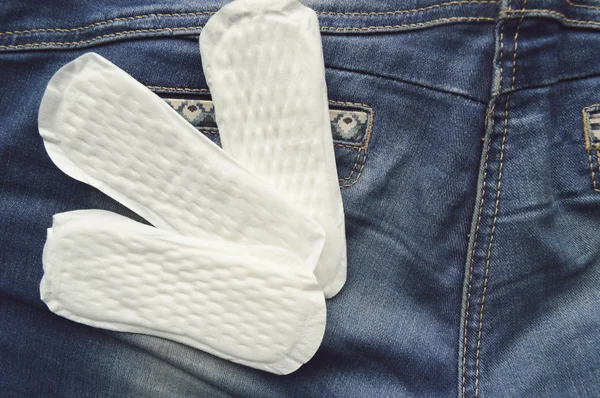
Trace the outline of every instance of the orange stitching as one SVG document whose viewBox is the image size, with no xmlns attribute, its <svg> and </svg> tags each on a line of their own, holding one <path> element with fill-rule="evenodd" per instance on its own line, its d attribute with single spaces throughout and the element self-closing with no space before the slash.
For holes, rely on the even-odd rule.
<svg viewBox="0 0 600 398">
<path fill-rule="evenodd" d="M 147 33 L 169 31 L 178 31 L 196 29 L 201 29 L 203 26 L 187 26 L 189 27 L 172 28 L 168 28 L 146 29 L 125 31 L 109 34 L 94 37 L 94 38 L 86 40 L 70 42 L 48 42 L 32 43 L 21 45 L 4 45 L 0 46 L 0 48 L 11 49 L 15 49 L 39 46 L 44 45 L 50 45 L 65 46 L 89 43 L 109 37 L 115 37 L 122 36 L 127 34 L 142 33 Z"/>
<path fill-rule="evenodd" d="M 478 22 L 483 21 L 495 21 L 495 18 L 487 17 L 453 17 L 449 18 L 440 18 L 425 22 L 406 24 L 392 25 L 378 26 L 356 27 L 343 27 L 321 26 L 321 30 L 326 31 L 375 31 L 379 30 L 399 28 L 410 27 L 424 27 L 436 24 L 443 23 L 448 23 L 458 21 L 465 21 L 463 22 L 472 21 Z"/>
<path fill-rule="evenodd" d="M 475 397 L 477 398 L 479 394 L 479 359 L 481 347 L 481 341 L 483 321 L 483 316 L 489 273 L 489 268 L 491 257 L 491 252 L 497 224 L 497 220 L 499 212 L 499 204 L 501 193 L 501 187 L 503 171 L 505 147 L 508 128 L 509 110 L 511 93 L 506 96 L 503 136 L 501 144 L 500 161 L 496 197 L 494 214 L 486 258 L 484 279 L 479 318 L 479 324 L 477 342 L 475 371 Z M 511 91 L 515 90 L 516 70 L 516 59 L 518 48 L 518 37 L 521 24 L 524 18 L 524 14 L 522 14 L 515 31 L 512 65 Z M 521 11 L 525 9 L 527 0 L 524 0 Z"/>
<path fill-rule="evenodd" d="M 209 89 L 201 88 L 173 87 L 158 86 L 154 86 L 148 85 L 147 87 L 150 89 L 160 90 L 175 91 L 182 91 L 201 92 L 209 92 Z"/>
<path fill-rule="evenodd" d="M 140 15 L 128 17 L 120 17 L 102 21 L 79 27 L 69 28 L 47 28 L 16 31 L 10 31 L 0 32 L 0 36 L 17 35 L 32 33 L 51 32 L 57 32 L 66 33 L 85 30 L 98 26 L 105 25 L 115 22 L 136 20 L 157 17 L 181 17 L 203 15 L 212 15 L 216 11 L 197 11 L 199 12 L 177 13 L 156 13 Z M 413 13 L 417 13 L 444 6 L 467 4 L 492 4 L 497 3 L 497 0 L 472 0 L 464 0 L 462 1 L 452 1 L 448 2 L 421 8 L 376 12 L 317 12 L 317 14 L 324 15 L 347 16 L 384 15 L 391 15 Z"/>
<path fill-rule="evenodd" d="M 350 187 L 356 183 L 362 174 L 363 171 L 366 163 L 367 151 L 367 149 L 365 149 L 364 152 L 363 161 L 360 169 L 355 179 L 351 182 L 340 186 L 342 188 L 346 187 Z"/>
<path fill-rule="evenodd" d="M 343 178 L 338 178 L 338 181 L 342 182 L 348 180 L 350 180 L 355 171 L 356 167 L 358 166 L 359 160 L 362 150 L 358 149 L 360 150 L 357 150 L 357 154 L 355 158 L 354 163 L 349 175 L 346 177 L 342 179 Z"/>
<path fill-rule="evenodd" d="M 426 11 L 447 6 L 465 4 L 495 4 L 499 1 L 495 0 L 481 0 L 483 1 L 475 0 L 474 1 L 468 0 L 461 1 L 453 1 L 442 3 L 437 4 L 425 7 L 413 9 L 399 10 L 390 11 L 368 12 L 317 12 L 317 14 L 323 15 L 346 16 L 360 16 L 383 15 L 393 15 L 414 13 Z"/>
<path fill-rule="evenodd" d="M 579 24 L 583 24 L 600 25 L 600 21 L 586 20 L 588 21 L 567 18 L 565 14 L 551 10 L 545 9 L 531 9 L 527 10 L 508 10 L 500 12 L 500 14 L 504 14 L 508 15 L 513 14 L 521 14 L 523 15 L 531 13 L 546 13 L 550 15 L 555 15 L 557 16 L 566 22 L 570 23 Z"/>
<path fill-rule="evenodd" d="M 496 19 L 489 17 L 453 17 L 449 18 L 440 18 L 424 22 L 408 24 L 377 26 L 355 27 L 343 27 L 321 26 L 321 30 L 326 31 L 364 31 L 364 32 L 398 28 L 417 27 L 424 27 L 441 23 L 448 23 L 456 21 L 462 21 L 467 22 L 471 21 L 480 22 L 487 21 L 492 22 Z M 204 26 L 191 26 L 189 27 L 133 30 L 98 36 L 91 39 L 71 42 L 45 42 L 31 43 L 20 45 L 0 45 L 0 49 L 19 49 L 39 46 L 50 45 L 64 46 L 90 43 L 103 38 L 110 37 L 116 37 L 127 34 L 132 34 L 140 32 L 180 31 L 190 29 L 199 29 Z M 501 11 L 500 14 L 509 15 L 518 13 L 523 14 L 541 12 L 551 15 L 556 15 L 566 22 L 575 24 L 590 25 L 600 25 L 600 21 L 586 20 L 588 21 L 566 18 L 565 14 L 551 10 L 545 9 L 530 9 L 528 10 L 511 10 Z M 24 31 L 3 32 L 4 35 L 42 31 L 44 29 Z M 174 15 L 176 14 L 161 14 L 165 16 Z M 104 21 L 96 23 L 96 25 L 103 24 Z M 82 28 L 72 28 L 79 31 Z M 127 17 L 136 19 L 139 17 Z"/>
<path fill-rule="evenodd" d="M 36 29 L 17 31 L 12 31 L 0 32 L 0 36 L 17 35 L 30 33 L 49 32 L 57 32 L 66 33 L 84 30 L 94 27 L 108 24 L 114 22 L 127 21 L 157 17 L 181 17 L 201 15 L 211 15 L 216 12 L 202 11 L 197 12 L 165 14 L 158 13 L 156 14 L 149 14 L 127 17 L 121 17 L 97 22 L 84 26 L 72 28 L 56 28 Z"/>
<path fill-rule="evenodd" d="M 596 107 L 600 106 L 600 104 L 595 104 L 583 108 L 582 113 L 583 119 L 583 123 L 584 137 L 585 147 L 588 153 L 588 157 L 593 189 L 597 192 L 600 192 L 600 188 L 598 188 L 596 181 L 596 176 L 594 171 L 592 155 L 592 150 L 596 148 L 596 154 L 598 165 L 598 171 L 600 175 L 600 153 L 599 149 L 598 144 L 593 144 L 591 143 L 589 127 L 589 111 Z"/>
<path fill-rule="evenodd" d="M 600 172 L 600 151 L 596 150 L 596 154 L 598 167 L 599 174 Z M 597 190 L 598 192 L 598 189 L 594 189 Z"/>
<path fill-rule="evenodd" d="M 358 152 L 357 157 L 361 151 L 364 151 L 361 166 L 355 178 L 352 182 L 347 183 L 340 186 L 342 188 L 351 186 L 355 184 L 361 176 L 365 166 L 368 152 L 368 148 L 372 134 L 373 127 L 374 121 L 374 112 L 373 108 L 368 105 L 360 103 L 356 103 L 345 101 L 341 101 L 329 100 L 330 103 L 341 105 L 347 105 L 352 106 L 363 107 L 368 109 L 370 115 L 369 120 L 369 124 L 367 128 L 367 136 L 365 140 L 365 144 L 361 148 L 356 148 Z M 354 170 L 357 164 L 355 158 L 355 163 L 352 170 Z"/>
<path fill-rule="evenodd" d="M 588 152 L 590 151 L 591 147 L 591 143 L 589 135 L 589 126 L 588 128 L 589 120 L 589 116 L 588 112 L 594 105 L 591 106 L 582 108 L 582 117 L 583 123 L 584 137 L 585 147 Z"/>
<path fill-rule="evenodd" d="M 590 171 L 591 172 L 592 184 L 594 191 L 599 192 L 600 192 L 600 189 L 597 187 L 596 182 L 595 172 L 594 172 L 592 156 L 592 151 L 588 149 L 588 155 Z M 599 159 L 599 170 L 600 168 L 600 158 L 598 158 L 598 151 L 597 153 L 597 159 Z"/>
<path fill-rule="evenodd" d="M 334 146 L 341 147 L 342 147 L 359 150 L 364 149 L 364 146 L 359 146 L 347 144 L 334 143 Z"/>
<path fill-rule="evenodd" d="M 595 6 L 580 4 L 575 3 L 570 0 L 565 0 L 566 3 L 571 6 L 574 7 L 586 8 L 591 9 L 600 9 L 600 7 L 599 6 Z"/>
<path fill-rule="evenodd" d="M 142 33 L 146 32 L 179 31 L 197 29 L 203 28 L 202 24 L 197 26 L 193 26 L 174 28 L 144 29 L 124 31 L 110 34 L 100 35 L 86 40 L 67 42 L 43 42 L 31 43 L 20 45 L 0 45 L 0 49 L 21 49 L 48 45 L 65 46 L 91 43 L 98 40 L 109 37 L 117 37 L 128 34 Z M 375 31 L 384 29 L 408 27 L 423 27 L 435 24 L 441 22 L 464 21 L 495 21 L 495 18 L 483 17 L 454 17 L 450 18 L 440 18 L 426 22 L 407 24 L 380 26 L 356 27 L 340 27 L 322 26 L 321 29 L 325 31 Z"/>
</svg>

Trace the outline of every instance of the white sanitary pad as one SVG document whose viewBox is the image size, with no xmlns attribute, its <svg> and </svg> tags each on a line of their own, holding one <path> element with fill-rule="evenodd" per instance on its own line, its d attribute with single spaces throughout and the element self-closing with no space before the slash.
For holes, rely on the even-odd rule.
<svg viewBox="0 0 600 398">
<path fill-rule="evenodd" d="M 44 249 L 44 277 L 41 284 L 41 297 L 52 311 L 66 318 L 85 324 L 111 330 L 149 334 L 171 339 L 245 365 L 279 374 L 289 374 L 310 358 L 319 346 L 325 329 L 325 311 L 324 296 L 312 272 L 304 266 L 296 255 L 282 249 L 265 247 L 233 247 L 230 243 L 207 242 L 142 224 L 116 214 L 100 210 L 84 210 L 55 214 Z"/>
<path fill-rule="evenodd" d="M 305 260 L 306 266 L 313 268 L 324 244 L 321 227 L 301 213 L 303 209 L 289 205 L 279 194 L 246 170 L 188 123 L 160 98 L 119 68 L 97 54 L 88 53 L 61 68 L 49 82 L 39 110 L 39 128 L 48 153 L 55 164 L 69 176 L 94 186 L 140 215 L 155 226 L 198 238 L 279 247 L 293 251 Z"/>
<path fill-rule="evenodd" d="M 324 235 L 319 224 L 302 214 L 301 209 L 289 204 L 273 189 L 245 169 L 185 121 L 165 102 L 124 72 L 100 56 L 89 53 L 64 66 L 51 79 L 40 107 L 39 128 L 48 153 L 57 166 L 70 176 L 96 187 L 144 217 L 157 228 L 146 226 L 104 211 L 73 212 L 58 215 L 49 234 L 44 256 L 45 273 L 41 286 L 42 298 L 55 313 L 75 321 L 112 330 L 145 333 L 175 340 L 242 364 L 279 374 L 291 373 L 314 355 L 323 336 L 325 324 L 324 298 L 313 272 L 323 246 Z"/>
<path fill-rule="evenodd" d="M 314 355 L 324 335 L 326 310 L 323 291 L 328 298 L 339 292 L 346 279 L 346 254 L 343 210 L 337 178 L 327 104 L 322 51 L 316 14 L 295 1 L 239 0 L 214 14 L 201 37 L 204 66 L 216 106 L 216 117 L 225 151 L 221 150 L 142 84 L 99 55 L 88 53 L 61 68 L 50 80 L 39 109 L 39 129 L 49 156 L 60 169 L 73 178 L 94 186 L 152 223 L 152 227 L 106 211 L 88 210 L 56 214 L 48 234 L 43 256 L 44 274 L 40 287 L 42 299 L 54 313 L 75 321 L 110 330 L 149 334 L 177 341 L 238 363 L 278 374 L 290 374 Z"/>
<path fill-rule="evenodd" d="M 203 67 L 215 106 L 215 111 L 223 149 L 249 170 L 267 182 L 297 208 L 305 212 L 322 225 L 326 233 L 325 245 L 315 272 L 327 298 L 332 297 L 341 289 L 346 279 L 346 251 L 344 215 L 336 170 L 328 108 L 322 48 L 318 21 L 315 12 L 294 0 L 238 0 L 224 6 L 208 22 L 200 35 L 200 45 Z"/>
</svg>

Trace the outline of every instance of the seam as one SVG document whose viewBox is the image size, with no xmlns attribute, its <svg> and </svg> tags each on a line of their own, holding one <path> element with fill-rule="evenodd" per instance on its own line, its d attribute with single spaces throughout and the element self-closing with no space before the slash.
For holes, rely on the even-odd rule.
<svg viewBox="0 0 600 398">
<path fill-rule="evenodd" d="M 49 33 L 54 32 L 67 33 L 85 30 L 95 27 L 109 24 L 115 22 L 129 21 L 152 18 L 177 17 L 183 17 L 215 14 L 216 11 L 196 11 L 198 12 L 174 13 L 155 13 L 145 14 L 127 17 L 119 17 L 101 21 L 78 27 L 68 28 L 46 28 L 23 30 L 8 31 L 0 32 L 0 36 L 19 35 L 33 33 Z M 452 1 L 438 4 L 420 8 L 409 9 L 388 11 L 370 12 L 333 12 L 327 11 L 315 12 L 320 15 L 347 16 L 391 15 L 417 13 L 448 6 L 466 4 L 494 4 L 498 2 L 497 0 L 461 0 L 459 1 Z"/>
<path fill-rule="evenodd" d="M 326 69 L 334 70 L 351 73 L 357 73 L 377 78 L 389 80 L 400 83 L 433 91 L 439 93 L 452 95 L 480 104 L 486 105 L 487 103 L 475 97 L 472 97 L 466 94 L 449 90 L 447 90 L 437 87 L 427 85 L 420 82 L 411 81 L 388 75 L 376 73 L 361 69 L 353 69 L 335 66 L 326 66 Z"/>
<path fill-rule="evenodd" d="M 468 4 L 494 4 L 498 3 L 498 0 L 462 0 L 460 1 L 451 1 L 437 4 L 420 8 L 400 10 L 386 11 L 364 12 L 335 12 L 327 11 L 317 12 L 317 14 L 322 15 L 345 16 L 351 16 L 394 15 L 414 13 L 422 12 L 443 7 L 455 5 Z"/>
<path fill-rule="evenodd" d="M 358 146 L 349 144 L 335 143 L 334 142 L 334 146 L 341 147 L 342 147 L 359 150 L 362 149 L 364 149 L 364 146 Z"/>
<path fill-rule="evenodd" d="M 592 184 L 594 191 L 599 192 L 600 192 L 600 189 L 597 187 L 596 182 L 596 178 L 593 165 L 592 155 L 592 151 L 588 149 L 588 153 L 589 165 L 591 174 Z M 599 171 L 600 169 L 600 162 L 599 164 Z M 597 159 L 598 157 L 598 151 L 597 153 Z"/>
<path fill-rule="evenodd" d="M 358 149 L 357 152 L 352 169 L 351 169 L 350 173 L 347 177 L 343 178 L 338 178 L 338 181 L 341 182 L 346 181 L 351 179 L 359 163 L 359 161 L 362 150 Z"/>
<path fill-rule="evenodd" d="M 361 147 L 354 147 L 357 151 L 357 157 L 354 164 L 352 171 L 348 178 L 343 180 L 348 180 L 352 175 L 358 163 L 360 153 L 363 152 L 363 154 L 360 168 L 354 179 L 350 182 L 340 185 L 340 188 L 350 187 L 358 181 L 362 174 L 364 170 L 366 163 L 368 153 L 368 149 L 370 142 L 372 134 L 375 116 L 373 108 L 367 104 L 344 101 L 329 100 L 328 102 L 333 104 L 350 106 L 361 107 L 369 112 L 369 123 L 367 129 L 367 136 L 365 140 L 365 144 Z M 333 144 L 336 145 L 344 145 L 342 144 Z M 344 182 L 341 179 L 340 182 Z"/>
<path fill-rule="evenodd" d="M 67 42 L 47 42 L 31 43 L 20 45 L 0 45 L 0 48 L 5 49 L 15 49 L 33 47 L 45 45 L 66 46 L 91 43 L 109 37 L 117 37 L 129 34 L 140 33 L 150 33 L 170 31 L 170 32 L 188 30 L 197 29 L 201 29 L 203 25 L 198 25 L 196 26 L 192 26 L 173 28 L 140 29 L 136 30 L 123 31 L 99 36 L 86 40 Z"/>
<path fill-rule="evenodd" d="M 593 191 L 600 192 L 600 187 L 598 187 L 596 179 L 596 174 L 594 170 L 592 151 L 596 150 L 596 160 L 598 164 L 598 172 L 600 176 L 600 147 L 596 144 L 592 144 L 590 136 L 589 124 L 589 111 L 596 109 L 600 106 L 600 104 L 595 104 L 582 108 L 584 138 L 585 148 L 588 154 L 589 165 L 592 182 Z"/>
<path fill-rule="evenodd" d="M 471 21 L 476 22 L 489 21 L 493 22 L 497 19 L 488 17 L 452 17 L 448 18 L 440 18 L 424 22 L 393 25 L 382 25 L 359 27 L 343 27 L 321 26 L 322 31 L 374 31 L 399 28 L 424 27 L 440 23 L 461 22 L 467 22 Z"/>
<path fill-rule="evenodd" d="M 494 213 L 486 258 L 483 288 L 479 318 L 475 367 L 475 397 L 479 397 L 479 363 L 480 355 L 484 308 L 488 282 L 489 278 L 489 268 L 491 257 L 491 253 L 497 224 L 497 220 L 499 212 L 499 205 L 501 194 L 501 187 L 503 172 L 504 158 L 508 128 L 510 101 L 511 94 L 508 94 L 506 98 L 504 114 L 505 113 L 500 155 L 500 161 Z M 520 27 L 525 15 L 523 14 L 518 22 L 513 39 L 514 43 L 512 62 L 512 66 L 511 89 L 514 90 L 516 77 L 516 59 L 518 48 L 518 40 Z M 523 0 L 521 11 L 525 9 L 527 0 Z"/>
<path fill-rule="evenodd" d="M 464 333 L 463 340 L 462 382 L 462 397 L 465 398 L 466 388 L 466 366 L 467 344 L 467 330 L 468 326 L 470 302 L 472 290 L 473 272 L 477 242 L 480 228 L 483 208 L 485 201 L 485 197 L 487 182 L 487 175 L 489 155 L 491 147 L 489 142 L 486 149 L 486 154 L 484 164 L 484 168 L 483 181 L 481 191 L 481 199 L 479 204 L 479 208 L 473 243 L 473 247 L 471 253 L 471 259 L 469 269 L 469 275 L 468 290 L 465 314 L 465 318 L 463 326 Z M 503 22 L 500 31 L 500 53 L 499 58 L 500 72 L 499 70 L 500 79 L 499 86 L 502 87 L 503 73 L 504 41 L 504 29 L 505 25 Z M 494 118 L 495 110 L 496 101 L 494 101 L 489 113 L 489 117 Z"/>
<path fill-rule="evenodd" d="M 598 6 L 587 5 L 575 3 L 573 1 L 569 0 L 565 0 L 566 3 L 571 6 L 574 7 L 586 8 L 591 9 L 600 9 L 600 7 Z"/>
<path fill-rule="evenodd" d="M 566 22 L 575 24 L 590 25 L 600 25 L 600 21 L 589 20 L 585 20 L 573 19 L 567 18 L 565 14 L 555 11 L 547 9 L 530 9 L 526 10 L 520 9 L 522 10 L 509 10 L 501 11 L 500 14 L 503 15 L 521 14 L 522 15 L 536 13 L 544 13 L 557 16 Z"/>
<path fill-rule="evenodd" d="M 596 150 L 596 160 L 598 167 L 598 171 L 600 174 L 600 151 L 598 150 Z"/>
<path fill-rule="evenodd" d="M 356 183 L 362 174 L 363 171 L 366 163 L 367 151 L 365 148 L 364 153 L 363 160 L 360 168 L 356 177 L 352 182 L 344 184 L 339 187 L 343 188 L 346 187 L 350 187 Z"/>
<path fill-rule="evenodd" d="M 152 33 L 170 31 L 182 31 L 196 29 L 202 29 L 203 25 L 172 28 L 137 29 L 96 36 L 90 39 L 77 41 L 65 42 L 42 42 L 30 43 L 19 45 L 0 45 L 0 49 L 20 49 L 50 45 L 57 46 L 72 46 L 82 44 L 88 44 L 109 37 L 117 37 L 129 34 L 144 33 Z M 495 21 L 495 19 L 490 17 L 453 17 L 451 18 L 440 18 L 425 22 L 406 24 L 379 26 L 355 27 L 343 27 L 321 26 L 322 31 L 374 31 L 397 28 L 422 27 L 444 22 L 469 21 Z"/>
<path fill-rule="evenodd" d="M 321 26 L 321 30 L 334 32 L 345 31 L 365 32 L 399 28 L 424 27 L 440 23 L 461 22 L 494 22 L 496 18 L 486 17 L 452 17 L 450 18 L 440 18 L 424 22 L 405 24 L 377 26 L 355 27 L 343 27 Z M 156 32 L 171 31 L 179 31 L 195 29 L 201 29 L 203 25 L 174 28 L 142 29 L 132 30 L 97 36 L 87 40 L 67 42 L 42 42 L 30 43 L 19 45 L 0 45 L 0 49 L 21 49 L 47 45 L 64 46 L 83 44 L 91 43 L 98 40 L 109 37 L 117 37 L 128 34 Z M 600 21 L 571 19 L 567 18 L 565 14 L 551 10 L 545 9 L 531 9 L 527 10 L 511 10 L 501 11 L 500 15 L 543 13 L 557 16 L 566 22 L 575 24 L 586 25 L 600 25 Z M 38 30 L 2 32 L 5 35 L 45 31 L 50 31 L 50 29 L 38 29 Z M 141 15 L 137 17 L 127 17 L 133 19 L 140 19 Z M 104 23 L 102 20 L 94 25 L 100 25 Z M 52 28 L 54 32 L 61 28 Z M 79 28 L 72 28 L 75 30 L 82 30 Z M 169 16 L 169 14 L 161 14 L 165 16 Z"/>
<path fill-rule="evenodd" d="M 182 17 L 202 15 L 211 15 L 215 13 L 210 11 L 197 11 L 199 12 L 177 13 L 155 13 L 126 17 L 119 17 L 107 20 L 100 21 L 83 26 L 71 28 L 45 28 L 25 30 L 21 30 L 0 32 L 0 36 L 18 35 L 32 33 L 44 33 L 55 32 L 66 33 L 86 30 L 98 26 L 109 24 L 115 22 L 128 21 L 158 17 Z"/>
<path fill-rule="evenodd" d="M 530 85 L 519 88 L 514 89 L 513 93 L 526 90 L 530 90 L 543 89 L 554 85 L 584 80 L 589 79 L 600 78 L 600 73 L 590 73 L 588 74 L 571 76 L 537 84 Z M 505 94 L 512 91 L 504 91 L 503 94 Z M 600 103 L 596 105 L 600 107 Z"/>
<path fill-rule="evenodd" d="M 162 86 L 146 85 L 149 89 L 156 90 L 176 91 L 180 91 L 201 92 L 209 92 L 209 89 L 205 88 L 198 88 L 178 87 L 168 87 Z"/>
</svg>

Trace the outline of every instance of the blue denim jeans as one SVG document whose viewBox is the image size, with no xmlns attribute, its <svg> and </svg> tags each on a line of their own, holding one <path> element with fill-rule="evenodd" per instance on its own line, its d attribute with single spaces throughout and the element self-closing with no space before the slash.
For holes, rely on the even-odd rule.
<svg viewBox="0 0 600 398">
<path fill-rule="evenodd" d="M 37 130 L 37 110 L 47 82 L 57 69 L 85 52 L 96 51 L 165 98 L 210 99 L 201 66 L 197 34 L 223 0 L 184 1 L 129 0 L 121 2 L 79 2 L 3 0 L 0 10 L 0 113 L 0 396 L 10 397 L 600 397 L 600 133 L 595 134 L 594 117 L 600 97 L 600 3 L 596 0 L 412 0 L 408 2 L 311 0 L 304 2 L 320 13 L 330 106 L 364 111 L 370 120 L 358 142 L 335 141 L 335 150 L 346 215 L 348 250 L 348 281 L 342 292 L 328 303 L 328 322 L 324 342 L 315 357 L 291 376 L 277 376 L 227 362 L 183 345 L 150 336 L 110 332 L 70 322 L 51 313 L 40 299 L 41 257 L 46 230 L 54 213 L 87 208 L 105 209 L 137 217 L 98 191 L 66 176 L 49 160 Z M 203 131 L 216 141 L 216 131 Z"/>
</svg>

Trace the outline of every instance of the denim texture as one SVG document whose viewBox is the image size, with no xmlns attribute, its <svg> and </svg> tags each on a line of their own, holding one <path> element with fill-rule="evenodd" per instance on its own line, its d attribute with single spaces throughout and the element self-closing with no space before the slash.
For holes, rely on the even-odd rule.
<svg viewBox="0 0 600 398">
<path fill-rule="evenodd" d="M 148 336 L 109 332 L 70 322 L 51 313 L 39 298 L 42 247 L 53 213 L 86 208 L 108 209 L 137 219 L 135 215 L 96 190 L 64 175 L 48 158 L 37 130 L 37 111 L 46 84 L 57 69 L 87 51 L 98 52 L 164 98 L 211 99 L 202 72 L 197 40 L 202 27 L 224 1 L 173 1 L 168 4 L 150 0 L 89 2 L 4 0 L 0 9 L 0 154 L 0 396 L 7 397 L 589 397 L 600 396 L 600 171 L 598 151 L 585 147 L 584 108 L 600 103 L 600 4 L 595 0 L 491 0 L 305 1 L 320 14 L 330 104 L 373 112 L 370 136 L 360 147 L 335 146 L 346 217 L 348 248 L 348 282 L 340 294 L 327 302 L 328 321 L 324 342 L 314 358 L 290 376 L 276 376 L 227 362 L 183 345 Z"/>
</svg>

